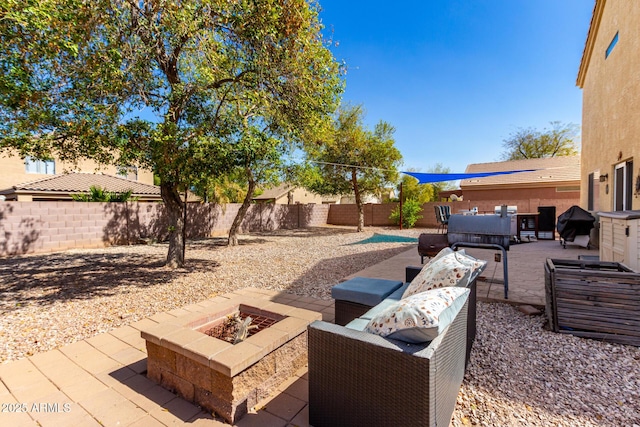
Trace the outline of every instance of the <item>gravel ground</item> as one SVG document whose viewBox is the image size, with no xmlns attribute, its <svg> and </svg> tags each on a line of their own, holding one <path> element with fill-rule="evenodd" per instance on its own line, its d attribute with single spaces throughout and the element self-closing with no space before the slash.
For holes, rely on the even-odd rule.
<svg viewBox="0 0 640 427">
<path fill-rule="evenodd" d="M 165 244 L 119 247 L 96 250 L 77 250 L 52 254 L 0 259 L 0 362 L 8 362 L 93 336 L 153 315 L 247 286 L 281 290 L 301 295 L 330 299 L 330 288 L 342 278 L 404 251 L 416 244 L 398 243 L 352 244 L 372 236 L 374 232 L 415 237 L 425 230 L 397 230 L 368 228 L 365 233 L 355 233 L 352 228 L 318 228 L 241 236 L 239 247 L 227 247 L 223 238 L 189 242 L 187 250 L 187 267 L 175 271 L 162 267 L 168 249 Z M 478 303 L 478 333 L 453 420 L 453 426 L 640 426 L 640 349 L 551 333 L 543 329 L 544 316 L 526 316 L 509 305 Z"/>
</svg>

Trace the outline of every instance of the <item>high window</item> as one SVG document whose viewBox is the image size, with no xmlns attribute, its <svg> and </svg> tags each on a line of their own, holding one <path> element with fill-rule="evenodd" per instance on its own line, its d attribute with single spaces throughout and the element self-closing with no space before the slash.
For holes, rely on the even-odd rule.
<svg viewBox="0 0 640 427">
<path fill-rule="evenodd" d="M 55 174 L 55 160 L 40 160 L 29 157 L 25 158 L 26 173 L 45 174 L 51 175 Z"/>
<path fill-rule="evenodd" d="M 617 43 L 619 34 L 617 31 L 614 37 L 607 48 L 605 54 L 605 60 L 610 55 Z"/>
</svg>

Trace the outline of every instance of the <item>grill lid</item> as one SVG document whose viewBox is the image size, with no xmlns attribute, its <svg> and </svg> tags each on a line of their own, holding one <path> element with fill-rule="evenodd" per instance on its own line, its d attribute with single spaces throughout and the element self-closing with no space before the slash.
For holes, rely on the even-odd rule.
<svg viewBox="0 0 640 427">
<path fill-rule="evenodd" d="M 498 236 L 510 236 L 510 226 L 511 220 L 509 216 L 491 215 L 453 215 L 449 218 L 448 229 L 448 233 L 459 233 Z"/>
</svg>

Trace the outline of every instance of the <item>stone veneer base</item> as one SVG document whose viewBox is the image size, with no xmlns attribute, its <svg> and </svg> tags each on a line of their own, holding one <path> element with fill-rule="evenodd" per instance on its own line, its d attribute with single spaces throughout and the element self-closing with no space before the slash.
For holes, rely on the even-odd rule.
<svg viewBox="0 0 640 427">
<path fill-rule="evenodd" d="M 320 313 L 271 302 L 259 294 L 254 297 L 247 295 L 209 304 L 205 302 L 201 311 L 187 315 L 143 329 L 141 335 L 146 341 L 148 355 L 147 376 L 160 385 L 220 416 L 230 423 L 235 423 L 260 401 L 266 398 L 282 383 L 307 364 L 307 324 L 322 317 Z M 196 330 L 204 324 L 213 322 L 240 308 L 240 306 L 284 317 L 281 321 L 235 345 L 209 336 Z"/>
</svg>

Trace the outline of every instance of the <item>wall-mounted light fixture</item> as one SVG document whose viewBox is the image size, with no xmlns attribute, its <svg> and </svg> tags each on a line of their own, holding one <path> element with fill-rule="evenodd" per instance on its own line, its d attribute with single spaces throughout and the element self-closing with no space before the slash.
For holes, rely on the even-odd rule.
<svg viewBox="0 0 640 427">
<path fill-rule="evenodd" d="M 599 177 L 599 182 L 606 182 L 608 179 L 608 174 L 601 174 Z"/>
</svg>

